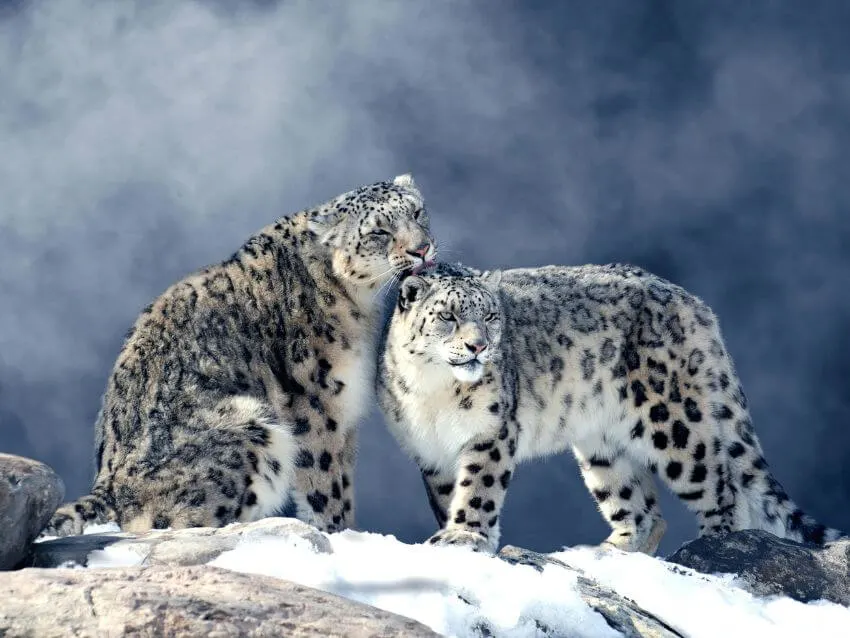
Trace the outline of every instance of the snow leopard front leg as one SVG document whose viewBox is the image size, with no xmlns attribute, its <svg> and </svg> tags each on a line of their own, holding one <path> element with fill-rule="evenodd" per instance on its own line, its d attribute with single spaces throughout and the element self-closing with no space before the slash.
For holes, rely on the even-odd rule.
<svg viewBox="0 0 850 638">
<path fill-rule="evenodd" d="M 454 473 L 428 468 L 421 468 L 422 477 L 426 490 L 429 504 L 434 515 L 438 525 L 442 528 L 448 521 L 448 515 L 452 497 L 454 493 L 455 481 Z"/>
<path fill-rule="evenodd" d="M 500 531 L 499 517 L 507 490 L 515 468 L 514 456 L 516 451 L 516 425 L 505 423 L 496 436 L 480 437 L 474 439 L 466 445 L 459 456 L 453 490 L 450 495 L 447 520 L 442 529 L 431 537 L 428 542 L 432 544 L 469 546 L 476 551 L 494 552 L 498 546 Z M 440 491 L 437 485 L 437 496 Z"/>
</svg>

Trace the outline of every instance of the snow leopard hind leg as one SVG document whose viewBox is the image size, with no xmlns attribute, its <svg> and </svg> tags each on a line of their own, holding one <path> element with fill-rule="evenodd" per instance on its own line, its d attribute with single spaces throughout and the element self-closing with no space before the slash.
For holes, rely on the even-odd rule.
<svg viewBox="0 0 850 638">
<path fill-rule="evenodd" d="M 585 484 L 595 501 L 603 517 L 613 530 L 602 543 L 602 547 L 612 547 L 626 551 L 633 551 L 654 554 L 667 528 L 660 509 L 654 477 L 650 469 L 622 450 L 614 453 L 600 449 L 594 450 L 585 444 L 584 451 L 578 446 L 572 447 Z"/>
</svg>

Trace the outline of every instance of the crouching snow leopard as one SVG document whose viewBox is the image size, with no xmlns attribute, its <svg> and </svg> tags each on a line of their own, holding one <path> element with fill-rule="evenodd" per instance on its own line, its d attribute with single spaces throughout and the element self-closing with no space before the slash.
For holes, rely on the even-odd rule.
<svg viewBox="0 0 850 638">
<path fill-rule="evenodd" d="M 247 241 L 229 260 L 205 269 L 173 285 L 145 310 L 129 333 L 109 379 L 95 428 L 96 474 L 91 494 L 60 508 L 44 533 L 55 535 L 80 533 L 85 523 L 114 521 L 129 532 L 169 527 L 221 526 L 236 521 L 250 521 L 285 510 L 327 532 L 353 525 L 352 472 L 355 454 L 355 426 L 374 395 L 374 378 L 382 303 L 378 290 L 396 275 L 432 263 L 435 252 L 422 197 L 409 174 L 342 194 L 326 204 L 278 220 Z"/>
<path fill-rule="evenodd" d="M 378 395 L 392 433 L 420 466 L 433 510 L 442 528 L 429 542 L 472 545 L 475 549 L 493 550 L 499 545 L 499 514 L 517 461 L 572 449 L 587 486 L 613 531 L 604 543 L 628 551 L 655 552 L 666 527 L 659 510 L 653 473 L 658 475 L 698 517 L 700 536 L 753 527 L 801 541 L 822 543 L 842 536 L 805 515 L 789 498 L 768 469 L 748 414 L 747 403 L 712 311 L 703 302 L 681 288 L 637 268 L 621 265 L 521 269 L 482 274 L 464 267 L 441 264 L 421 275 L 404 280 L 379 364 Z"/>
</svg>

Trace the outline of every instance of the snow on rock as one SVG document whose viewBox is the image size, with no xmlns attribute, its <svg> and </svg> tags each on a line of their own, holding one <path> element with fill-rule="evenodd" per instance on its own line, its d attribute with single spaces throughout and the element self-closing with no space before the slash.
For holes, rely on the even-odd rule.
<svg viewBox="0 0 850 638">
<path fill-rule="evenodd" d="M 638 636 L 798 636 L 817 628 L 818 638 L 845 637 L 850 626 L 850 608 L 824 601 L 805 603 L 778 596 L 759 598 L 744 589 L 740 580 L 731 575 L 707 575 L 649 556 L 592 548 L 575 548 L 545 556 L 513 548 L 502 549 L 501 558 L 472 552 L 461 548 L 403 544 L 391 536 L 351 531 L 328 535 L 290 519 L 268 519 L 257 523 L 236 525 L 217 531 L 200 529 L 151 533 L 167 540 L 170 550 L 159 549 L 143 536 L 133 540 L 147 543 L 153 551 L 141 552 L 120 533 L 112 534 L 114 542 L 102 543 L 103 534 L 77 538 L 96 543 L 78 562 L 93 567 L 168 564 L 168 560 L 203 560 L 213 567 L 291 581 L 414 619 L 444 636 L 567 636 L 579 637 Z M 230 539 L 222 545 L 221 534 Z M 192 550 L 179 550 L 182 543 Z"/>
<path fill-rule="evenodd" d="M 121 532 L 115 523 L 87 526 L 82 536 L 45 537 L 32 545 L 22 567 L 58 567 L 73 564 L 86 567 L 130 566 L 142 564 L 151 565 L 184 566 L 204 564 L 243 541 L 257 537 L 287 538 L 289 542 L 320 552 L 331 552 L 328 537 L 304 522 L 289 518 L 267 518 L 255 522 L 234 524 L 221 528 L 194 528 L 178 530 L 155 530 L 137 535 Z"/>
<path fill-rule="evenodd" d="M 682 636 L 662 620 L 636 605 L 633 601 L 621 596 L 611 589 L 589 578 L 580 570 L 570 567 L 561 561 L 551 556 L 512 546 L 504 546 L 498 553 L 498 557 L 512 564 L 530 565 L 540 572 L 544 571 L 547 566 L 553 565 L 563 569 L 576 571 L 579 575 L 576 580 L 576 588 L 584 603 L 603 616 L 609 626 L 615 629 L 627 638 L 639 637 L 674 638 Z"/>
<path fill-rule="evenodd" d="M 511 565 L 500 559 L 455 548 L 406 545 L 392 537 L 348 531 L 330 536 L 333 554 L 313 556 L 282 541 L 271 540 L 245 544 L 221 555 L 211 564 L 239 571 L 264 574 L 295 581 L 419 620 L 441 634 L 459 636 L 493 635 L 510 637 L 548 634 L 592 637 L 620 635 L 583 601 L 577 589 L 578 572 L 547 563 L 541 573 L 529 566 Z M 831 603 L 802 603 L 786 598 L 759 599 L 737 586 L 732 576 L 709 576 L 647 556 L 592 548 L 576 548 L 551 555 L 595 582 L 611 588 L 685 636 L 799 636 L 817 626 L 819 637 L 846 637 L 850 621 L 850 608 Z"/>
<path fill-rule="evenodd" d="M 823 547 L 805 545 L 789 540 L 778 538 L 770 533 L 758 530 L 745 530 L 719 537 L 705 537 L 689 542 L 668 558 L 669 562 L 677 563 L 705 573 L 734 572 L 738 575 L 739 583 L 753 593 L 760 595 L 782 595 L 804 602 L 824 599 L 844 605 L 850 605 L 850 539 L 834 541 Z"/>
<path fill-rule="evenodd" d="M 620 636 L 604 620 L 584 603 L 575 588 L 577 573 L 562 569 L 548 569 L 540 574 L 531 567 L 511 565 L 499 559 L 460 548 L 402 544 L 393 537 L 369 533 L 346 531 L 330 536 L 333 552 L 326 555 L 313 555 L 284 541 L 272 539 L 244 544 L 220 556 L 210 564 L 232 570 L 275 576 L 330 592 L 417 620 L 444 635 L 459 636 L 491 635 L 509 637 L 536 636 L 545 634 L 596 637 Z"/>
<path fill-rule="evenodd" d="M 567 564 L 582 570 L 596 581 L 614 589 L 683 634 L 693 638 L 725 636 L 748 636 L 797 637 L 809 634 L 816 626 L 818 638 L 847 636 L 850 625 L 850 608 L 829 602 L 814 602 L 806 604 L 784 597 L 758 598 L 741 588 L 733 574 L 707 575 L 642 554 L 629 554 L 613 550 L 603 552 L 587 549 L 571 549 L 551 555 Z"/>
</svg>

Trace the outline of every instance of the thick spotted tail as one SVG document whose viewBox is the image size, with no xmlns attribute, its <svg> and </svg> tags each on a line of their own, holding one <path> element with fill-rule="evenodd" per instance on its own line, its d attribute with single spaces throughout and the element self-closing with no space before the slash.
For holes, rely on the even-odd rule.
<svg viewBox="0 0 850 638">
<path fill-rule="evenodd" d="M 85 526 L 91 524 L 103 524 L 116 521 L 116 512 L 104 497 L 98 494 L 96 490 L 93 494 L 84 496 L 76 501 L 64 504 L 56 511 L 47 526 L 42 532 L 41 536 L 66 536 L 82 534 Z"/>
<path fill-rule="evenodd" d="M 747 401 L 740 384 L 729 383 L 729 378 L 735 379 L 734 369 L 730 369 L 719 376 L 726 376 L 726 389 L 719 380 L 720 388 L 726 391 L 717 403 L 723 403 L 711 412 L 716 417 L 721 435 L 726 443 L 714 442 L 717 449 L 725 449 L 728 476 L 724 477 L 735 496 L 733 507 L 733 528 L 738 530 L 749 529 L 759 529 L 794 541 L 819 545 L 847 537 L 845 533 L 825 526 L 803 511 L 788 495 L 783 487 L 771 472 L 747 409 Z"/>
<path fill-rule="evenodd" d="M 769 471 L 766 463 L 761 457 L 757 474 L 752 472 L 742 474 L 742 483 L 743 499 L 748 510 L 749 521 L 743 521 L 740 526 L 765 530 L 777 536 L 800 542 L 821 545 L 844 538 L 849 538 L 847 534 L 839 530 L 827 527 L 803 511 L 795 502 L 790 499 L 782 486 Z"/>
</svg>

